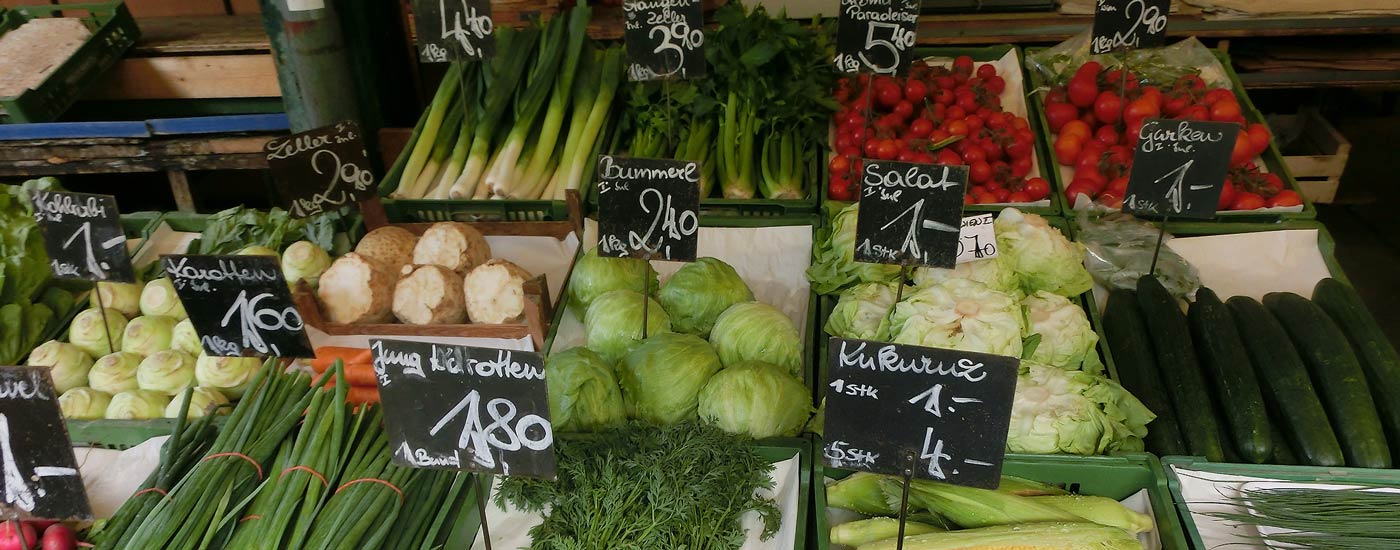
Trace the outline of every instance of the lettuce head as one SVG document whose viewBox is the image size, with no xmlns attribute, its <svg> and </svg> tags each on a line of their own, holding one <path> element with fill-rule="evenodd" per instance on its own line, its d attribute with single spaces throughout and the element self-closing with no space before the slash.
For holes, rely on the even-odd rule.
<svg viewBox="0 0 1400 550">
<path fill-rule="evenodd" d="M 858 207 L 858 202 L 841 210 L 835 214 L 828 225 L 819 230 L 814 247 L 812 264 L 806 272 L 813 290 L 821 294 L 833 294 L 844 288 L 860 282 L 894 282 L 899 276 L 901 267 L 897 265 L 858 262 L 854 261 Z"/>
<path fill-rule="evenodd" d="M 743 434 L 756 438 L 797 436 L 812 412 L 811 393 L 801 381 L 780 367 L 757 361 L 744 361 L 726 367 L 711 377 L 699 394 L 698 412 L 701 419 L 728 432 Z"/>
<path fill-rule="evenodd" d="M 1044 291 L 1038 291 L 1022 301 L 1027 323 L 1025 332 L 1028 337 L 1032 334 L 1039 334 L 1039 341 L 1027 359 L 1068 370 L 1082 370 L 1095 374 L 1101 373 L 1104 369 L 1097 352 L 1098 335 L 1093 329 L 1083 308 L 1064 297 Z"/>
<path fill-rule="evenodd" d="M 687 263 L 669 278 L 659 292 L 658 300 L 669 314 L 673 331 L 708 337 L 717 317 L 733 304 L 755 300 L 753 293 L 732 266 L 716 258 L 702 257 L 693 262 Z"/>
<path fill-rule="evenodd" d="M 728 366 L 747 360 L 757 360 L 778 366 L 793 374 L 801 373 L 803 354 L 802 338 L 792 321 L 784 312 L 772 306 L 755 301 L 736 304 L 725 310 L 716 321 L 710 337 L 710 341 L 724 366 Z"/>
<path fill-rule="evenodd" d="M 722 368 L 719 358 L 709 344 L 697 336 L 677 333 L 661 333 L 650 337 L 626 354 L 618 368 L 618 376 L 627 410 L 632 417 L 656 424 L 667 425 L 695 418 L 698 405 L 699 393 L 712 376 Z"/>
<path fill-rule="evenodd" d="M 891 334 L 895 343 L 952 349 L 1018 357 L 1022 354 L 1022 314 L 1020 306 L 1012 296 L 989 288 L 982 283 L 965 279 L 953 279 L 914 291 L 897 304 L 891 317 Z"/>
<path fill-rule="evenodd" d="M 633 290 L 618 289 L 608 292 L 594 300 L 585 313 L 584 322 L 587 347 L 595 351 L 608 363 L 615 363 L 644 337 L 642 323 L 645 315 L 646 336 L 672 331 L 668 315 L 656 301 Z M 644 314 L 644 302 L 647 309 Z"/>
<path fill-rule="evenodd" d="M 605 257 L 599 255 L 596 247 L 587 251 L 576 263 L 571 273 L 568 288 L 568 304 L 577 316 L 585 316 L 590 305 L 597 298 L 613 290 L 626 289 L 640 292 L 644 285 L 644 276 L 650 279 L 649 287 L 653 296 L 658 288 L 658 275 L 649 262 L 638 259 Z"/>
<path fill-rule="evenodd" d="M 1083 245 L 1069 240 L 1057 229 L 1053 227 L 1041 216 L 1024 213 L 1014 208 L 1006 208 L 998 216 L 994 225 L 1000 251 L 1019 278 L 1023 290 L 1028 294 L 1043 290 L 1063 296 L 1074 296 L 1089 291 L 1093 285 L 1092 277 L 1084 266 L 1086 251 Z"/>
<path fill-rule="evenodd" d="M 547 359 L 547 385 L 551 422 L 554 429 L 560 433 L 577 432 L 589 432 L 625 422 L 626 414 L 622 394 L 612 366 L 594 351 L 580 347 L 550 355 Z"/>
<path fill-rule="evenodd" d="M 1121 452 L 1142 451 L 1148 423 L 1156 417 L 1138 399 L 1115 382 L 1104 377 L 1081 371 L 1072 371 L 1023 360 L 1015 391 L 1007 447 L 1008 451 L 1021 453 L 1094 455 Z"/>
<path fill-rule="evenodd" d="M 897 283 L 863 283 L 842 291 L 838 301 L 828 318 L 824 328 L 826 334 L 837 337 L 882 341 L 889 339 L 889 317 L 898 293 Z"/>
</svg>

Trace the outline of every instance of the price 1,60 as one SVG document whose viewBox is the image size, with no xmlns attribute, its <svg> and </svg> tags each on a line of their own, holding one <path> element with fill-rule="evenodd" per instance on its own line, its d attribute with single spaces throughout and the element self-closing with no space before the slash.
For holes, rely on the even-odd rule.
<svg viewBox="0 0 1400 550">
<path fill-rule="evenodd" d="M 243 349 L 252 349 L 261 354 L 270 353 L 281 356 L 281 351 L 276 344 L 268 343 L 263 336 L 263 332 L 286 331 L 301 331 L 304 327 L 303 319 L 295 307 L 290 306 L 281 309 L 271 308 L 259 308 L 259 302 L 274 298 L 273 293 L 261 293 L 250 299 L 246 290 L 242 290 L 221 320 L 221 326 L 226 329 L 235 328 L 242 335 L 241 344 L 227 341 L 216 335 L 205 336 L 205 344 L 216 348 L 223 349 L 236 354 Z"/>
</svg>

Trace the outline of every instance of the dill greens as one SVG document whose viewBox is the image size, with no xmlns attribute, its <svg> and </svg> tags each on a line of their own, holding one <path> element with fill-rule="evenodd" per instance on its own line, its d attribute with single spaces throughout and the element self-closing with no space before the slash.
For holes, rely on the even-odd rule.
<svg viewBox="0 0 1400 550">
<path fill-rule="evenodd" d="M 531 529 L 532 550 L 577 550 L 607 548 L 612 550 L 678 548 L 696 550 L 741 548 L 746 537 L 739 520 L 745 511 L 756 510 L 764 520 L 763 539 L 768 539 L 778 530 L 782 516 L 775 502 L 755 495 L 758 488 L 772 488 L 772 463 L 751 451 L 753 441 L 694 421 L 663 427 L 634 423 L 593 434 L 564 436 L 556 441 L 557 478 L 554 482 L 516 477 L 504 477 L 495 501 L 499 504 L 509 503 L 524 510 L 542 512 L 549 506 L 543 523 Z"/>
</svg>

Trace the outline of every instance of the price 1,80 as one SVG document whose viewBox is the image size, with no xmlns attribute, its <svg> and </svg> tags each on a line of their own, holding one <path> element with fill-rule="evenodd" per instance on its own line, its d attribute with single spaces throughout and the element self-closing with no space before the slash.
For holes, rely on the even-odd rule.
<svg viewBox="0 0 1400 550">
<path fill-rule="evenodd" d="M 431 428 L 429 435 L 435 436 L 460 415 L 465 417 L 462 431 L 457 443 L 459 449 L 467 450 L 474 462 L 484 468 L 496 468 L 496 460 L 491 450 L 514 452 L 523 449 L 542 451 L 550 448 L 553 443 L 553 433 L 549 421 L 536 414 L 527 414 L 516 418 L 518 410 L 516 405 L 508 399 L 495 398 L 488 401 L 484 407 L 491 419 L 490 423 L 483 424 L 480 408 L 481 395 L 477 390 L 472 390 Z M 508 464 L 502 462 L 505 476 L 510 474 Z"/>
</svg>

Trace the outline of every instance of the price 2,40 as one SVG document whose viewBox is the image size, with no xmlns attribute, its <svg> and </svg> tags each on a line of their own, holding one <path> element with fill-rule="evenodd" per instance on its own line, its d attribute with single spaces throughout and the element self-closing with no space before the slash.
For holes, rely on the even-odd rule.
<svg viewBox="0 0 1400 550">
<path fill-rule="evenodd" d="M 290 331 L 301 331 L 304 326 L 303 319 L 295 307 L 289 306 L 280 310 L 273 308 L 259 308 L 259 303 L 273 297 L 273 293 L 261 293 L 250 299 L 247 291 L 243 289 L 222 318 L 221 327 L 228 328 L 236 324 L 241 335 L 241 343 L 229 342 L 216 335 L 205 336 L 203 340 L 207 347 L 235 354 L 250 348 L 261 354 L 271 353 L 280 356 L 281 352 L 276 345 L 267 343 L 263 337 L 263 332 Z"/>
<path fill-rule="evenodd" d="M 673 198 L 654 188 L 647 188 L 639 196 L 639 203 L 643 211 L 654 216 L 645 233 L 639 234 L 635 231 L 628 231 L 628 242 L 624 244 L 615 238 L 605 239 L 601 244 L 605 252 L 616 252 L 622 250 L 640 250 L 649 255 L 660 253 L 663 258 L 671 257 L 667 239 L 679 240 L 698 232 L 698 218 L 695 212 L 690 210 L 678 211 L 673 205 Z"/>
<path fill-rule="evenodd" d="M 493 468 L 497 465 L 491 449 L 509 452 L 519 451 L 523 448 L 533 451 L 543 451 L 553 444 L 552 428 L 549 421 L 536 414 L 527 414 L 516 418 L 518 407 L 508 399 L 496 398 L 489 400 L 484 407 L 492 422 L 484 424 L 480 412 L 481 394 L 476 390 L 472 390 L 431 428 L 429 435 L 435 436 L 460 415 L 465 415 L 465 421 L 457 444 L 458 448 L 468 450 L 474 462 L 484 468 Z M 510 475 L 508 464 L 502 464 L 503 474 Z"/>
</svg>

